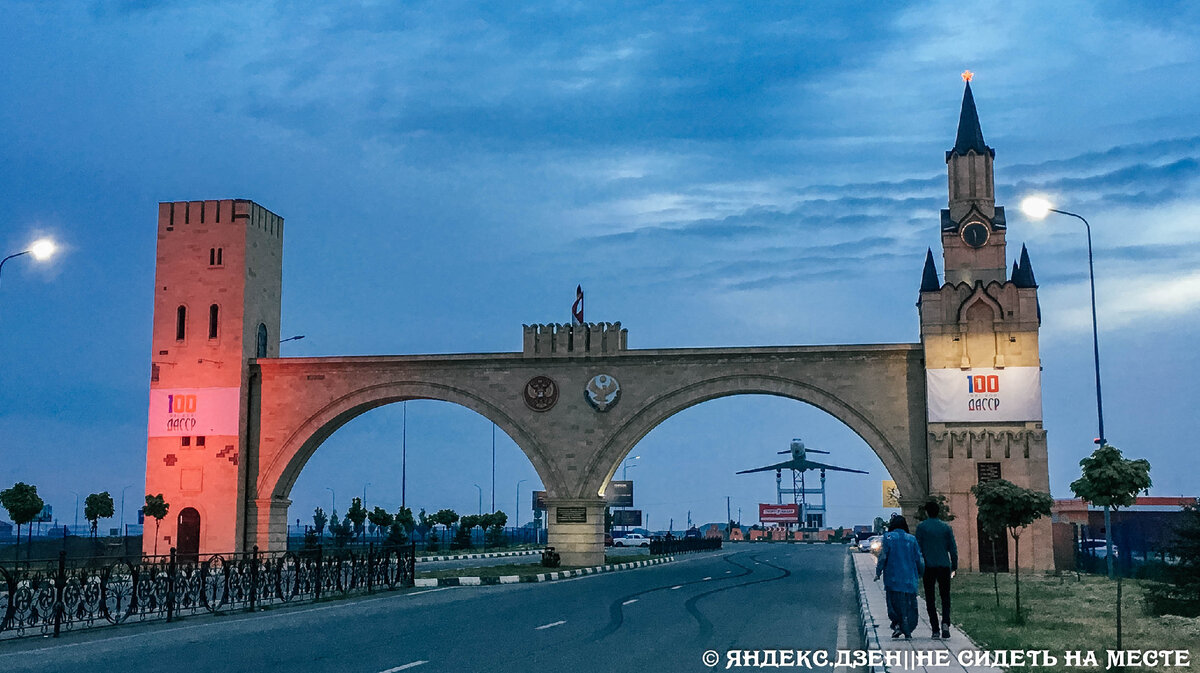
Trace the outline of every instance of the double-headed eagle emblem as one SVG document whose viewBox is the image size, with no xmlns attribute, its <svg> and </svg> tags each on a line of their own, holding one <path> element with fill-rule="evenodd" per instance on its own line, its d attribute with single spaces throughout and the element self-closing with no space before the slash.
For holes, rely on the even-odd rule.
<svg viewBox="0 0 1200 673">
<path fill-rule="evenodd" d="M 599 374 L 590 379 L 585 388 L 585 396 L 590 405 L 600 412 L 605 412 L 615 405 L 619 399 L 621 390 L 619 382 L 614 377 L 604 374 Z"/>
<path fill-rule="evenodd" d="M 554 406 L 558 399 L 559 394 L 557 384 L 547 376 L 536 376 L 528 381 L 524 390 L 524 398 L 527 405 L 532 409 L 540 412 L 547 411 Z"/>
</svg>

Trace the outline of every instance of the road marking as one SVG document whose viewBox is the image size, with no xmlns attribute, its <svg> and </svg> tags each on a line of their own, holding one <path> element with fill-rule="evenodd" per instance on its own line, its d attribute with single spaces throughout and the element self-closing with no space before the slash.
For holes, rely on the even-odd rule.
<svg viewBox="0 0 1200 673">
<path fill-rule="evenodd" d="M 426 660 L 419 660 L 403 665 L 388 669 L 380 673 L 397 673 L 397 672 L 413 668 L 428 663 Z"/>
<path fill-rule="evenodd" d="M 730 574 L 731 572 L 732 571 L 729 570 L 725 571 L 725 574 Z"/>
<path fill-rule="evenodd" d="M 702 581 L 708 581 L 712 579 L 711 576 L 706 576 L 708 577 L 704 577 Z"/>
<path fill-rule="evenodd" d="M 677 590 L 683 587 L 681 586 L 683 585 L 676 585 L 678 586 L 671 587 L 670 591 L 671 590 Z"/>
<path fill-rule="evenodd" d="M 535 627 L 535 630 L 542 630 L 550 628 L 564 624 L 566 620 L 561 620 L 559 621 Z"/>
</svg>

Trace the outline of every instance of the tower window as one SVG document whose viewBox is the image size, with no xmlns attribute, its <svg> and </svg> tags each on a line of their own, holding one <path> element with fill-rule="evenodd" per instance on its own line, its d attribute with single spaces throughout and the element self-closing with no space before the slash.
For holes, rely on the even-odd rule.
<svg viewBox="0 0 1200 673">
<path fill-rule="evenodd" d="M 201 447 L 205 446 L 206 440 L 205 436 L 197 436 L 195 444 L 197 447 Z"/>
<path fill-rule="evenodd" d="M 186 318 L 187 311 L 186 307 L 181 305 L 177 309 L 176 334 L 176 339 L 180 341 L 184 340 L 186 335 Z"/>
<path fill-rule="evenodd" d="M 185 436 L 181 437 L 181 447 L 186 447 L 190 446 L 191 441 L 190 443 L 191 438 L 188 436 Z"/>
<path fill-rule="evenodd" d="M 223 266 L 223 248 L 210 248 L 209 257 L 209 266 Z"/>
<path fill-rule="evenodd" d="M 265 324 L 260 323 L 258 327 L 256 345 L 256 357 L 261 358 L 267 357 L 267 350 L 268 334 Z"/>
<path fill-rule="evenodd" d="M 223 248 L 217 248 L 216 255 L 216 266 L 223 266 Z"/>
<path fill-rule="evenodd" d="M 208 338 L 213 339 L 217 338 L 218 330 L 218 324 L 219 308 L 217 304 L 210 305 L 209 316 L 209 323 Z"/>
</svg>

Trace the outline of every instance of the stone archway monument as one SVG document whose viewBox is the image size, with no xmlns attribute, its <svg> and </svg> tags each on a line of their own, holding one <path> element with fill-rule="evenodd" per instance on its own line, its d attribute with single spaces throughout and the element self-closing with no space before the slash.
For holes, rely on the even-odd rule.
<svg viewBox="0 0 1200 673">
<path fill-rule="evenodd" d="M 250 548 L 285 549 L 290 490 L 310 457 L 343 424 L 372 408 L 409 399 L 441 400 L 462 405 L 493 421 L 511 437 L 533 464 L 547 491 L 549 539 L 569 566 L 603 563 L 604 489 L 624 458 L 645 435 L 669 417 L 703 401 L 736 394 L 772 394 L 810 403 L 844 422 L 874 450 L 898 485 L 903 511 L 911 517 L 930 495 L 945 495 L 954 514 L 963 567 L 977 567 L 980 559 L 970 485 L 998 476 L 1048 491 L 1045 433 L 1041 428 L 1036 285 L 1026 253 L 1007 274 L 1004 215 L 992 197 L 992 151 L 983 142 L 968 83 L 955 148 L 949 151 L 950 207 L 940 217 L 946 281 L 940 282 L 932 254 L 928 254 L 919 297 L 922 342 L 897 344 L 629 350 L 627 332 L 619 323 L 524 325 L 521 351 L 508 353 L 298 358 L 278 358 L 283 219 L 253 202 L 241 200 L 160 203 L 147 472 L 147 492 L 163 494 L 176 511 L 192 507 L 200 518 L 200 553 Z M 1051 563 L 1049 524 L 1034 526 L 1030 566 L 1045 569 Z M 178 533 L 166 520 L 160 532 L 164 545 L 176 544 Z"/>
</svg>

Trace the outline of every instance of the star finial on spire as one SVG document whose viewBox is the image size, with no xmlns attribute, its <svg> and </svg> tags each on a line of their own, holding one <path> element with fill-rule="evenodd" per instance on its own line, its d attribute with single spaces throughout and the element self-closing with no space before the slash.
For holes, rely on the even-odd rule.
<svg viewBox="0 0 1200 673">
<path fill-rule="evenodd" d="M 961 74 L 961 76 L 964 82 L 969 83 L 973 79 L 974 75 L 973 71 L 968 70 L 964 70 Z"/>
</svg>

